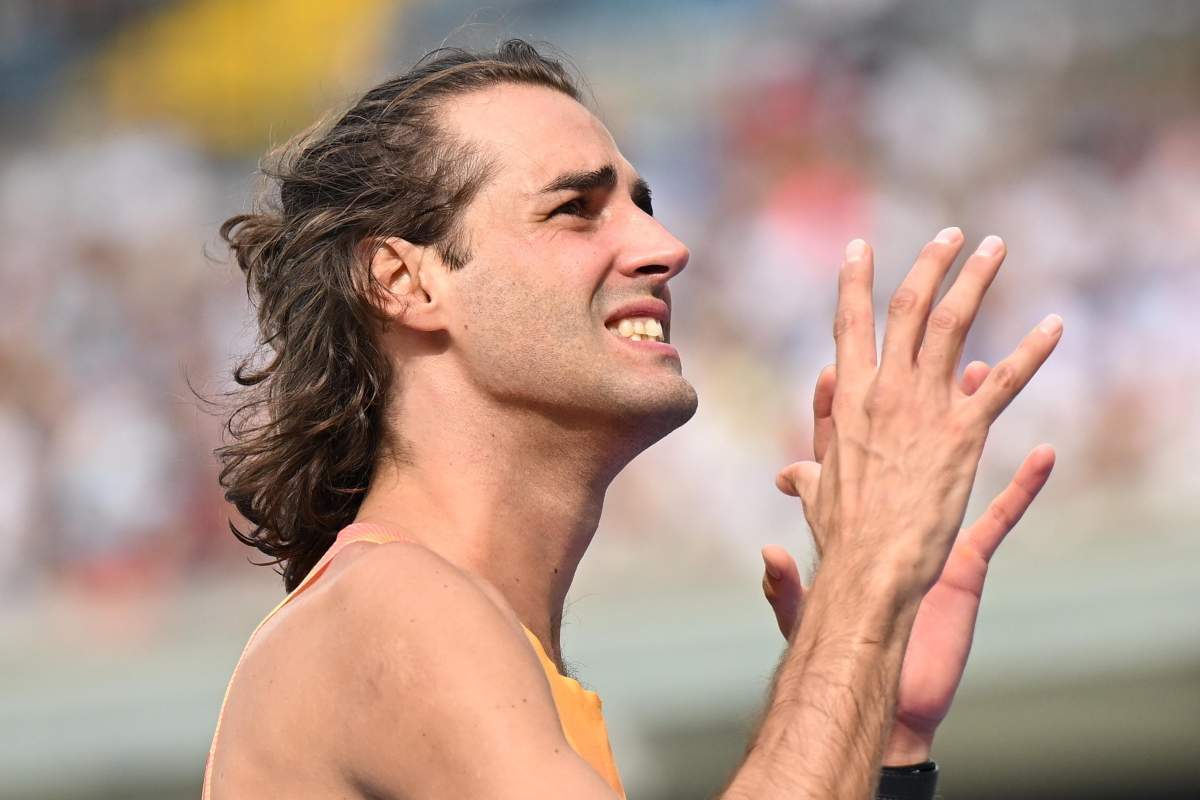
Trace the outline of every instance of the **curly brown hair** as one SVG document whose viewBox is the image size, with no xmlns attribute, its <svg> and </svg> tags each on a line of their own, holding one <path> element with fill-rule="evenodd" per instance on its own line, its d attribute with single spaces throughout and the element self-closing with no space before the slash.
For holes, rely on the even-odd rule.
<svg viewBox="0 0 1200 800">
<path fill-rule="evenodd" d="M 492 165 L 468 144 L 439 126 L 439 107 L 450 97 L 504 83 L 544 86 L 580 100 L 576 84 L 561 64 L 514 38 L 488 53 L 446 48 L 427 53 L 412 70 L 372 88 L 328 128 L 316 125 L 267 157 L 261 169 L 270 187 L 253 212 L 230 217 L 219 229 L 245 276 L 248 296 L 258 312 L 259 346 L 233 370 L 237 401 L 224 426 L 232 441 L 216 449 L 225 496 L 252 527 L 242 531 L 232 519 L 228 525 L 237 539 L 271 557 L 290 593 L 328 549 L 340 529 L 353 521 L 379 457 L 407 458 L 400 435 L 385 430 L 384 412 L 393 369 L 377 344 L 374 331 L 382 321 L 372 297 L 379 288 L 369 270 L 370 259 L 382 238 L 395 236 L 434 249 L 453 271 L 470 261 L 470 243 L 459 226 L 461 214 L 491 173 Z"/>
</svg>

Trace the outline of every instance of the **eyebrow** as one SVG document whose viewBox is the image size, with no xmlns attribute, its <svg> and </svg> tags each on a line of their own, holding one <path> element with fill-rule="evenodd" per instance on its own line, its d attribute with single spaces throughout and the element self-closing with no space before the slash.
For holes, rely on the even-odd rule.
<svg viewBox="0 0 1200 800">
<path fill-rule="evenodd" d="M 560 175 L 540 190 L 539 195 L 565 191 L 589 192 L 597 189 L 611 190 L 617 186 L 617 169 L 610 163 L 593 170 L 568 172 Z M 636 203 L 644 208 L 648 208 L 651 201 L 651 191 L 648 183 L 642 177 L 636 177 L 631 190 L 631 196 Z"/>
<path fill-rule="evenodd" d="M 557 177 L 539 192 L 543 194 L 569 190 L 584 192 L 596 189 L 611 189 L 615 187 L 617 182 L 617 173 L 615 167 L 609 163 L 594 170 L 568 172 Z"/>
</svg>

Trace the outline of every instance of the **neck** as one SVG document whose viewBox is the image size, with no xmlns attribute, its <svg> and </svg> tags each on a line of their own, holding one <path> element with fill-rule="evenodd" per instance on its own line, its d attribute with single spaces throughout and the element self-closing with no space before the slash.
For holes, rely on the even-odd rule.
<svg viewBox="0 0 1200 800">
<path fill-rule="evenodd" d="M 575 572 L 597 529 L 608 484 L 631 457 L 612 454 L 613 434 L 564 425 L 530 411 L 480 402 L 462 402 L 465 392 L 408 384 L 392 413 L 403 442 L 404 460 L 381 459 L 355 521 L 385 524 L 488 582 L 501 592 L 524 625 L 539 639 L 549 656 L 563 672 L 560 639 L 562 609 Z"/>
</svg>

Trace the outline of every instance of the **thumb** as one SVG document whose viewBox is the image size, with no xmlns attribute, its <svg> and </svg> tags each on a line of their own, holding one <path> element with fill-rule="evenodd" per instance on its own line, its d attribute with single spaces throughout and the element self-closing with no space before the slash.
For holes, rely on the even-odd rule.
<svg viewBox="0 0 1200 800">
<path fill-rule="evenodd" d="M 822 467 L 817 461 L 799 461 L 788 465 L 781 469 L 776 476 L 775 482 L 777 487 L 781 492 L 790 496 L 801 498 L 806 506 L 814 495 L 819 482 Z"/>
</svg>

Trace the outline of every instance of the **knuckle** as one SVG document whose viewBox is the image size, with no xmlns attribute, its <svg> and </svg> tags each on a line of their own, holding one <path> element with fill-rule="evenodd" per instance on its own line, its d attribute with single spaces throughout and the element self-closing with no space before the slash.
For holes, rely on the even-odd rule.
<svg viewBox="0 0 1200 800">
<path fill-rule="evenodd" d="M 956 545 L 962 553 L 974 563 L 976 569 L 981 575 L 986 577 L 989 566 L 989 559 L 986 553 L 981 550 L 978 545 L 969 538 L 965 538 L 960 544 Z"/>
<path fill-rule="evenodd" d="M 876 383 L 868 393 L 865 399 L 864 409 L 869 416 L 876 417 L 890 413 L 897 408 L 900 398 L 900 393 L 886 384 Z"/>
<path fill-rule="evenodd" d="M 992 371 L 991 376 L 997 387 L 1005 392 L 1014 392 L 1020 387 L 1020 378 L 1016 367 L 1010 362 L 1005 361 L 997 365 Z"/>
<path fill-rule="evenodd" d="M 909 287 L 902 286 L 896 290 L 889 303 L 889 313 L 894 315 L 905 314 L 916 308 L 919 299 L 916 291 Z"/>
<path fill-rule="evenodd" d="M 944 332 L 952 332 L 957 330 L 961 325 L 961 317 L 957 312 L 949 308 L 940 306 L 934 310 L 929 319 L 928 324 L 930 328 L 936 330 Z"/>
<path fill-rule="evenodd" d="M 997 524 L 1004 530 L 1008 530 L 1015 526 L 1016 521 L 1011 513 L 998 502 L 993 502 L 988 509 L 988 513 Z"/>
</svg>

